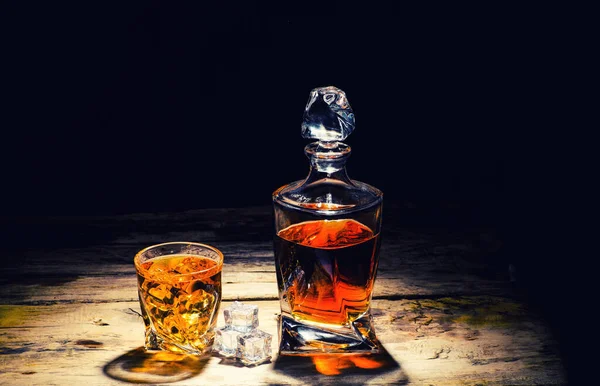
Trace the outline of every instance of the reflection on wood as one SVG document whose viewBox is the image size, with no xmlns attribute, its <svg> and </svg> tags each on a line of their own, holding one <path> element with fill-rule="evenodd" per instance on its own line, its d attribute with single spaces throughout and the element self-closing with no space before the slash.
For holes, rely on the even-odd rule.
<svg viewBox="0 0 600 386">
<path fill-rule="evenodd" d="M 105 365 L 103 370 L 106 375 L 113 379 L 133 383 L 171 383 L 191 378 L 202 372 L 203 368 L 207 364 L 208 358 L 204 358 L 197 356 L 180 354 L 168 352 L 146 352 L 143 347 L 139 347 L 124 354 Z"/>
<path fill-rule="evenodd" d="M 383 346 L 378 354 L 322 354 L 307 356 L 279 356 L 275 362 L 273 368 L 277 372 L 297 380 L 304 384 L 331 384 L 364 385 L 376 381 L 381 384 L 391 384 L 395 385 L 408 383 L 408 378 L 399 365 Z"/>
</svg>

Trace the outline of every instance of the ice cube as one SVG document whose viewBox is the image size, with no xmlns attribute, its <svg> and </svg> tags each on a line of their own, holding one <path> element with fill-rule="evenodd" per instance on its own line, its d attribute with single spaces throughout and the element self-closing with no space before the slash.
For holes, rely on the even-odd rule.
<svg viewBox="0 0 600 386">
<path fill-rule="evenodd" d="M 232 358 L 237 356 L 238 341 L 238 336 L 242 334 L 241 332 L 235 330 L 230 326 L 226 326 L 217 330 L 213 350 L 223 356 L 228 358 Z"/>
<path fill-rule="evenodd" d="M 148 296 L 146 297 L 146 301 L 151 304 L 163 311 L 168 311 L 173 306 L 175 299 L 171 286 L 166 284 L 162 284 L 155 287 L 148 289 Z"/>
<path fill-rule="evenodd" d="M 224 317 L 226 326 L 229 326 L 235 330 L 241 332 L 249 332 L 257 327 L 259 323 L 258 318 L 258 306 L 254 305 L 247 305 L 236 300 L 231 306 L 224 308 Z"/>
<path fill-rule="evenodd" d="M 258 329 L 256 329 L 248 333 L 242 334 L 237 337 L 237 356 L 241 362 L 248 366 L 258 365 L 271 359 L 271 344 L 272 338 L 271 334 L 265 332 Z"/>
</svg>

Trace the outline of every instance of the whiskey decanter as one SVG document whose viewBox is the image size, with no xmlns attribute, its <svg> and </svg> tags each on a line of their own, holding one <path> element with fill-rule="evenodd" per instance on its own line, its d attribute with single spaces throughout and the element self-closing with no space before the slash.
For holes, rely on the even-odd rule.
<svg viewBox="0 0 600 386">
<path fill-rule="evenodd" d="M 378 352 L 379 345 L 373 328 L 370 305 L 378 265 L 383 195 L 381 191 L 365 183 L 350 179 L 347 174 L 345 165 L 351 151 L 350 146 L 342 143 L 355 127 L 354 114 L 344 92 L 335 86 L 312 89 L 303 117 L 302 134 L 304 138 L 318 140 L 305 146 L 305 153 L 310 160 L 310 171 L 306 178 L 281 187 L 273 193 L 275 228 L 274 248 L 277 280 L 281 311 L 279 318 L 279 353 L 291 355 L 306 355 L 322 353 L 355 353 Z"/>
</svg>

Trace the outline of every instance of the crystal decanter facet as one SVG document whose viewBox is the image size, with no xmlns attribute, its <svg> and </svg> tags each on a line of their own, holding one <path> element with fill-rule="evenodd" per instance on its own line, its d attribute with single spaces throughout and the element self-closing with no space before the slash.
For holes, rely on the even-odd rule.
<svg viewBox="0 0 600 386">
<path fill-rule="evenodd" d="M 346 171 L 346 164 L 351 152 L 351 147 L 342 142 L 355 128 L 354 114 L 343 90 L 330 86 L 312 90 L 303 116 L 302 133 L 303 138 L 318 140 L 305 146 L 305 153 L 311 162 L 308 177 L 278 188 L 273 194 L 275 225 L 274 249 L 281 313 L 279 323 L 280 353 L 289 354 L 377 352 L 379 347 L 373 328 L 370 312 L 370 303 L 378 265 L 383 193 L 377 189 L 365 183 L 350 179 Z"/>
</svg>

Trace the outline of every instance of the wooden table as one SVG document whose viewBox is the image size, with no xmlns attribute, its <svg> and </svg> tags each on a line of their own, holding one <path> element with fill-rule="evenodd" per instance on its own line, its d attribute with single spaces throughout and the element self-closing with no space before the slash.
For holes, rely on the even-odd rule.
<svg viewBox="0 0 600 386">
<path fill-rule="evenodd" d="M 544 320 L 515 290 L 507 263 L 495 260 L 502 241 L 492 228 L 403 226 L 393 219 L 401 215 L 402 206 L 387 205 L 385 211 L 381 257 L 372 305 L 376 333 L 384 348 L 383 353 L 374 357 L 354 358 L 336 356 L 279 358 L 274 348 L 272 362 L 254 367 L 245 367 L 218 357 L 202 358 L 147 354 L 143 350 L 143 323 L 139 315 L 135 273 L 132 261 L 135 252 L 148 245 L 169 241 L 196 241 L 211 244 L 223 251 L 226 260 L 223 270 L 223 305 L 239 300 L 259 306 L 260 328 L 272 334 L 277 348 L 276 315 L 279 311 L 272 245 L 272 215 L 270 206 L 239 209 L 207 209 L 175 213 L 139 214 L 115 216 L 36 218 L 13 219 L 10 236 L 20 237 L 9 251 L 11 262 L 0 276 L 0 384 L 21 385 L 116 385 L 131 382 L 194 384 L 390 384 L 442 385 L 511 384 L 566 384 L 567 376 L 557 343 Z M 225 324 L 221 313 L 218 326 Z"/>
</svg>

